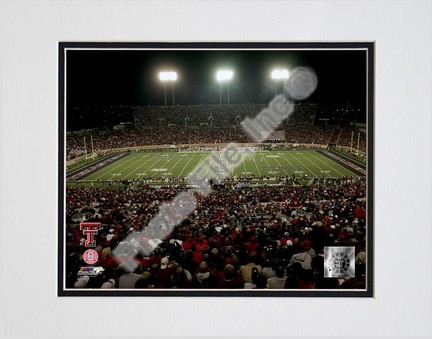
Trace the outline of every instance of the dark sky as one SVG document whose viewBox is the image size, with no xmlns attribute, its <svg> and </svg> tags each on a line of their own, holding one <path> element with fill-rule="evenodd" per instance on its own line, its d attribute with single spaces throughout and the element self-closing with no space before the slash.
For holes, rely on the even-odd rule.
<svg viewBox="0 0 432 339">
<path fill-rule="evenodd" d="M 178 78 L 174 85 L 175 103 L 178 105 L 219 104 L 220 96 L 220 85 L 216 78 L 216 72 L 220 69 L 230 69 L 235 73 L 229 84 L 230 104 L 254 103 L 268 104 L 275 96 L 275 84 L 270 75 L 274 68 L 291 70 L 299 66 L 310 67 L 315 71 L 318 79 L 318 86 L 315 91 L 305 102 L 319 103 L 318 118 L 330 111 L 326 105 L 331 104 L 343 105 L 350 103 L 356 110 L 344 119 L 350 121 L 365 122 L 366 102 L 366 50 L 289 50 L 283 49 L 263 50 L 231 49 L 227 50 L 215 49 L 208 50 L 198 49 L 189 50 L 161 49 L 155 50 L 145 49 L 97 49 L 66 49 L 66 71 L 67 129 L 71 130 L 101 126 L 109 126 L 124 121 L 133 121 L 132 109 L 122 106 L 153 105 L 164 105 L 164 86 L 158 76 L 160 71 L 177 71 Z M 170 83 L 166 85 L 167 104 L 172 106 L 172 89 Z M 227 102 L 227 83 L 222 86 L 222 101 Z M 282 83 L 278 82 L 277 92 L 282 94 Z"/>
<path fill-rule="evenodd" d="M 175 84 L 175 104 L 219 104 L 219 85 L 215 77 L 217 69 L 226 68 L 234 70 L 234 76 L 230 83 L 230 103 L 267 103 L 274 97 L 274 82 L 270 77 L 271 70 L 277 67 L 291 69 L 298 66 L 309 66 L 315 70 L 318 78 L 318 87 L 308 101 L 317 102 L 335 103 L 348 101 L 361 108 L 365 107 L 366 84 L 366 50 L 327 50 L 297 51 L 275 50 L 270 51 L 246 50 L 190 50 L 186 51 L 176 50 L 68 50 L 66 70 L 67 98 L 67 106 L 72 107 L 98 104 L 105 105 L 164 105 L 164 92 L 163 85 L 157 77 L 160 70 L 175 70 L 178 74 L 178 79 Z M 167 85 L 168 105 L 172 102 L 171 86 Z M 227 88 L 223 87 L 225 101 Z"/>
</svg>

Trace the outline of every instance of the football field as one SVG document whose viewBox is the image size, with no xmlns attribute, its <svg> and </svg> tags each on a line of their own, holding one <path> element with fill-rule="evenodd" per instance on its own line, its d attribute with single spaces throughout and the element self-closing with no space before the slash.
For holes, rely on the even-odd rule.
<svg viewBox="0 0 432 339">
<path fill-rule="evenodd" d="M 208 175 L 211 176 L 211 171 L 205 160 L 212 152 L 196 151 L 146 152 L 141 151 L 140 152 L 124 153 L 103 161 L 97 157 L 93 163 L 89 163 L 67 175 L 69 182 L 86 182 L 112 180 L 132 180 L 141 179 L 154 180 L 168 178 L 180 178 L 188 176 L 195 167 L 202 166 L 208 171 Z M 288 176 L 315 178 L 326 177 L 359 176 L 353 169 L 334 161 L 316 150 L 262 151 L 255 152 L 232 171 L 234 176 L 257 176 L 261 177 Z"/>
</svg>

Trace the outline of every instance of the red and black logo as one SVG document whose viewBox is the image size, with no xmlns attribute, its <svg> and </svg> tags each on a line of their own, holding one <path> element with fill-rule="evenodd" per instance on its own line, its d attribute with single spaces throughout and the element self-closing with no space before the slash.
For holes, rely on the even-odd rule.
<svg viewBox="0 0 432 339">
<path fill-rule="evenodd" d="M 81 223 L 80 224 L 80 229 L 86 237 L 85 243 L 85 247 L 96 247 L 95 235 L 97 235 L 98 231 L 101 227 L 101 223 L 91 222 L 83 222 Z"/>
</svg>

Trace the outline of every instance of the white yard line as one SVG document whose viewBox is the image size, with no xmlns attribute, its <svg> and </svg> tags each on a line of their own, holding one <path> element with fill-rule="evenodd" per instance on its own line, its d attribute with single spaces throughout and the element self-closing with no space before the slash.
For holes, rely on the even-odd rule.
<svg viewBox="0 0 432 339">
<path fill-rule="evenodd" d="M 294 175 L 295 167 L 291 162 L 285 155 L 289 153 L 290 152 L 284 152 L 285 154 L 284 153 L 283 158 L 287 163 L 288 161 L 288 163 L 291 167 L 293 171 L 293 173 Z"/>
<path fill-rule="evenodd" d="M 131 167 L 137 163 L 140 163 L 138 162 L 142 161 L 142 159 L 138 159 L 138 160 L 134 162 L 128 166 L 122 169 L 122 172 Z M 125 176 L 123 177 L 122 175 L 122 179 L 124 179 L 127 177 Z M 135 169 L 135 166 L 134 169 L 133 168 L 132 173 Z"/>
<path fill-rule="evenodd" d="M 266 155 L 262 155 L 263 158 L 267 165 L 270 171 L 271 167 L 266 159 Z M 266 152 L 270 153 L 272 152 L 268 151 Z M 267 174 L 269 174 L 268 172 Z"/>
<path fill-rule="evenodd" d="M 245 161 L 243 159 L 242 164 L 243 162 L 244 171 L 244 175 L 247 175 L 248 173 L 247 169 L 245 165 Z"/>
<path fill-rule="evenodd" d="M 277 157 L 272 158 L 275 159 L 275 160 L 278 164 L 283 170 L 285 174 L 286 176 L 287 174 L 287 173 L 284 167 L 286 166 L 282 166 L 278 160 Z"/>
<path fill-rule="evenodd" d="M 316 177 L 320 177 L 322 176 L 318 175 L 303 163 L 300 159 L 295 156 L 294 157 L 296 160 L 297 161 L 304 167 L 305 171 L 307 170 L 308 171 L 314 175 Z M 304 157 L 302 154 L 301 155 Z"/>
<path fill-rule="evenodd" d="M 302 152 L 301 156 L 311 163 L 314 166 L 318 168 L 321 172 L 322 173 L 328 176 L 329 177 L 330 177 L 332 176 L 328 173 L 326 172 L 329 172 L 319 166 L 303 155 L 303 154 Z"/>
<path fill-rule="evenodd" d="M 164 168 L 165 166 L 169 161 L 170 160 L 168 156 L 168 160 L 166 160 L 164 164 L 163 164 L 161 168 Z M 150 176 L 150 178 L 152 178 L 158 173 L 159 173 L 158 171 L 154 171 L 153 175 Z M 147 172 L 151 172 L 151 169 L 155 167 L 156 166 L 154 166 L 150 167 L 147 171 Z M 154 165 L 155 165 L 160 161 L 163 159 L 159 159 Z M 161 155 L 163 154 L 158 154 Z"/>
<path fill-rule="evenodd" d="M 87 180 L 97 180 L 110 173 L 113 173 L 114 170 L 120 167 L 125 165 L 125 164 L 134 160 L 138 157 L 138 155 L 130 156 L 130 157 L 131 158 L 125 161 L 120 161 L 120 163 L 115 166 L 111 168 L 110 166 L 114 164 L 115 164 L 116 160 L 113 164 L 108 165 L 104 168 L 101 169 L 101 174 L 97 177 L 95 179 L 87 178 Z M 115 176 L 112 174 L 111 177 Z M 117 159 L 120 160 L 124 160 L 122 159 Z M 97 173 L 96 171 L 95 175 Z"/>
<path fill-rule="evenodd" d="M 173 170 L 177 165 L 179 162 L 183 160 L 182 157 L 179 156 L 179 160 L 174 164 L 175 165 L 171 167 L 170 171 L 173 172 Z M 176 155 L 178 155 L 177 152 Z M 171 175 L 172 177 L 174 176 L 172 175 Z"/>
<path fill-rule="evenodd" d="M 191 161 L 195 156 L 197 154 L 193 153 L 192 154 L 192 155 L 189 160 L 183 168 L 181 172 L 179 173 L 178 177 L 181 177 L 182 174 L 185 170 Z M 200 162 L 201 164 L 202 158 L 204 156 L 202 156 L 200 161 L 197 166 L 199 166 Z"/>
<path fill-rule="evenodd" d="M 256 167 L 260 177 L 261 175 L 262 177 L 261 172 L 258 167 L 255 159 L 255 158 L 254 154 L 252 157 L 253 161 L 254 162 Z"/>
<path fill-rule="evenodd" d="M 319 161 L 323 163 L 327 166 L 331 168 L 336 172 L 337 172 L 343 176 L 345 176 L 347 175 L 343 173 L 337 170 L 337 169 L 330 165 L 325 162 L 318 157 L 313 154 L 312 155 L 313 157 Z M 355 176 L 356 176 L 358 175 L 349 170 L 345 168 L 343 169 L 345 169 L 350 173 Z M 314 150 L 313 152 L 315 152 Z M 340 166 L 339 164 L 338 166 Z"/>
<path fill-rule="evenodd" d="M 139 166 L 133 169 L 132 170 L 132 171 L 128 173 L 125 177 L 126 178 L 130 175 L 135 172 L 140 168 L 150 161 L 154 159 L 158 154 L 156 153 L 154 156 L 149 159 L 145 161 Z"/>
</svg>

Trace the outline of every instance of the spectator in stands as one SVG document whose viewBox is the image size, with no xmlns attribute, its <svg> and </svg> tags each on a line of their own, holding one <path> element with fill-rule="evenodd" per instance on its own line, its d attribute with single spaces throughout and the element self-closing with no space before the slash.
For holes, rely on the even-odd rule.
<svg viewBox="0 0 432 339">
<path fill-rule="evenodd" d="M 217 281 L 217 276 L 212 272 L 210 272 L 208 265 L 205 261 L 204 261 L 199 264 L 198 271 L 194 276 L 193 279 L 193 283 L 194 287 L 200 289 L 204 289 L 213 288 L 215 285 Z"/>
<path fill-rule="evenodd" d="M 109 279 L 109 280 L 103 283 L 101 287 L 101 289 L 114 289 L 115 287 L 115 280 L 113 279 Z"/>
<path fill-rule="evenodd" d="M 302 266 L 303 269 L 311 269 L 312 267 L 312 259 L 303 246 L 299 246 L 298 253 L 293 255 L 290 260 L 290 261 L 289 265 L 292 266 L 295 262 L 299 262 Z"/>
<path fill-rule="evenodd" d="M 142 273 L 141 267 L 138 263 L 134 272 L 130 272 L 125 266 L 119 266 L 118 270 L 119 275 L 119 279 L 118 288 L 123 289 L 133 289 L 138 280 L 142 279 L 141 273 Z"/>
<path fill-rule="evenodd" d="M 267 280 L 267 279 L 258 269 L 258 267 L 253 267 L 251 272 L 252 280 L 252 286 L 251 288 L 258 289 L 262 289 L 266 288 Z M 245 284 L 245 288 L 249 288 L 251 287 L 246 287 L 246 285 Z"/>
<path fill-rule="evenodd" d="M 225 266 L 223 274 L 219 279 L 215 286 L 215 288 L 222 289 L 243 289 L 244 285 L 244 281 L 240 275 L 238 273 L 236 269 L 233 265 L 229 264 Z"/>
<path fill-rule="evenodd" d="M 189 250 L 185 252 L 183 264 L 182 263 L 183 268 L 190 272 L 192 273 L 190 274 L 195 274 L 197 271 L 199 264 L 199 263 L 194 260 L 194 252 L 190 250 Z"/>
<path fill-rule="evenodd" d="M 279 259 L 275 259 L 270 262 L 271 261 L 267 261 L 263 266 L 263 270 L 262 272 L 264 276 L 268 279 L 276 276 L 276 268 L 281 265 L 281 261 Z"/>
<path fill-rule="evenodd" d="M 267 288 L 272 289 L 282 289 L 285 287 L 286 279 L 285 273 L 285 269 L 282 265 L 278 265 L 275 270 L 275 276 L 267 279 Z"/>
<path fill-rule="evenodd" d="M 224 246 L 223 263 L 224 265 L 228 265 L 231 264 L 238 269 L 240 265 L 239 264 L 239 260 L 237 256 L 232 252 L 232 247 L 230 246 L 226 246 L 225 248 Z"/>
<path fill-rule="evenodd" d="M 289 265 L 286 271 L 287 271 L 285 285 L 285 289 L 295 289 L 299 288 L 298 282 L 302 273 L 303 269 L 301 263 L 299 262 L 294 262 L 290 267 Z"/>
<path fill-rule="evenodd" d="M 99 264 L 105 268 L 106 269 L 114 268 L 116 265 L 116 264 L 112 257 L 111 252 L 111 248 L 109 247 L 107 247 L 103 249 L 100 257 L 99 258 Z"/>
<path fill-rule="evenodd" d="M 163 257 L 161 260 L 160 266 L 156 274 L 157 286 L 157 288 L 170 288 L 171 284 L 171 276 L 173 272 L 172 263 L 170 263 L 170 261 L 168 257 Z"/>
<path fill-rule="evenodd" d="M 146 271 L 141 274 L 142 278 L 138 280 L 135 284 L 135 288 L 140 289 L 149 289 L 156 288 L 157 280 L 149 271 Z"/>
<path fill-rule="evenodd" d="M 315 280 L 314 273 L 312 269 L 302 269 L 300 274 L 298 275 L 297 276 L 297 288 L 302 289 L 315 289 Z"/>
<path fill-rule="evenodd" d="M 174 265 L 174 272 L 171 277 L 171 282 L 172 288 L 180 289 L 187 288 L 191 288 L 193 285 L 193 277 L 190 272 L 182 267 L 183 266 L 176 264 L 178 265 Z"/>
<path fill-rule="evenodd" d="M 358 264 L 366 264 L 367 258 L 366 252 L 362 245 L 357 247 L 357 252 L 355 258 L 355 263 Z"/>
<path fill-rule="evenodd" d="M 240 266 L 240 273 L 244 281 L 244 288 L 253 288 L 257 286 L 253 283 L 252 276 L 252 269 L 255 267 L 260 275 L 262 272 L 262 268 L 260 265 L 256 264 L 257 258 L 257 252 L 253 252 L 248 255 L 247 264 L 243 265 Z"/>
</svg>

